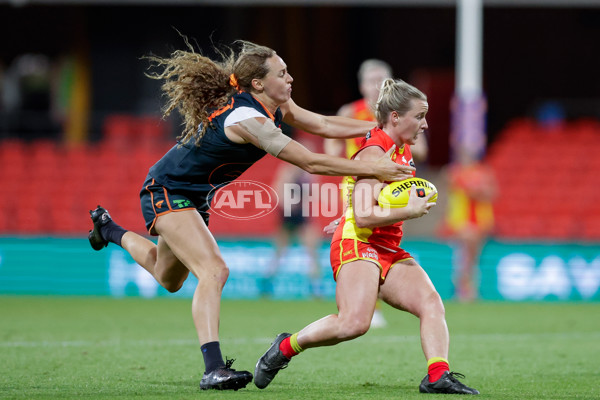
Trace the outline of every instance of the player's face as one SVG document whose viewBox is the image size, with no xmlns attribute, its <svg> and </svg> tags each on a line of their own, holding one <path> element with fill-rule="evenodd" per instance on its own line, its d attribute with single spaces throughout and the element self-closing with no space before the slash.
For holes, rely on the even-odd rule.
<svg viewBox="0 0 600 400">
<path fill-rule="evenodd" d="M 285 103 L 291 97 L 293 77 L 287 72 L 287 66 L 281 58 L 276 54 L 266 60 L 269 71 L 265 77 L 260 80 L 263 85 L 263 92 L 273 101 L 278 105 Z"/>
<path fill-rule="evenodd" d="M 411 145 L 415 144 L 417 139 L 420 134 L 424 133 L 428 126 L 426 119 L 426 115 L 428 111 L 428 102 L 421 100 L 412 100 L 412 108 L 403 115 L 399 115 L 395 112 L 392 113 L 392 119 L 397 118 L 395 129 L 403 143 Z"/>
</svg>

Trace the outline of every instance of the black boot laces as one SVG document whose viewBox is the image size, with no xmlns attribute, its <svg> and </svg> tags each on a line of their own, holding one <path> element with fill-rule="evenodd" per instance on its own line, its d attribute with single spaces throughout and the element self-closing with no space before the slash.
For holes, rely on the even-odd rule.
<svg viewBox="0 0 600 400">
<path fill-rule="evenodd" d="M 236 359 L 230 359 L 226 357 L 226 362 L 225 369 L 229 369 L 233 371 L 235 371 L 235 369 L 230 368 L 235 360 Z"/>
<path fill-rule="evenodd" d="M 465 377 L 466 376 L 462 374 L 457 372 L 449 372 L 449 377 L 453 382 L 457 382 L 460 383 L 456 378 L 464 379 Z"/>
</svg>

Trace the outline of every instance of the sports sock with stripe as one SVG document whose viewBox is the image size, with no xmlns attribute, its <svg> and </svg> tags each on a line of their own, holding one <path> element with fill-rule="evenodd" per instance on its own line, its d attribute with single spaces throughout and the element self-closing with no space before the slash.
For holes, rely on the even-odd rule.
<svg viewBox="0 0 600 400">
<path fill-rule="evenodd" d="M 298 345 L 297 339 L 298 333 L 295 333 L 289 337 L 284 339 L 280 344 L 280 349 L 282 353 L 285 357 L 290 359 L 304 350 Z"/>
<path fill-rule="evenodd" d="M 445 371 L 449 371 L 449 365 L 448 360 L 441 357 L 434 357 L 428 360 L 428 368 L 429 382 L 434 382 L 438 380 L 442 376 Z"/>
</svg>

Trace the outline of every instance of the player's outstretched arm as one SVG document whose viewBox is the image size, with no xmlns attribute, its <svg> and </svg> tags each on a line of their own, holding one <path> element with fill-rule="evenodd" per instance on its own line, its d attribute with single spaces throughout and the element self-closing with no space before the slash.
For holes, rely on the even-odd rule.
<svg viewBox="0 0 600 400">
<path fill-rule="evenodd" d="M 313 153 L 297 142 L 291 141 L 279 154 L 277 157 L 285 161 L 293 164 L 313 174 L 336 176 L 369 176 L 382 181 L 391 181 L 407 179 L 412 176 L 412 172 L 414 168 L 407 166 L 402 166 L 390 160 L 390 156 L 394 149 L 376 159 L 367 161 L 349 160 L 344 158 L 334 157 L 319 153 Z"/>
<path fill-rule="evenodd" d="M 376 126 L 376 122 L 358 120 L 341 116 L 325 116 L 302 108 L 297 105 L 291 98 L 283 105 L 280 108 L 284 116 L 282 121 L 294 127 L 307 132 L 327 138 L 348 138 L 364 136 L 370 130 Z"/>
<path fill-rule="evenodd" d="M 312 152 L 299 143 L 284 135 L 280 129 L 276 127 L 270 119 L 264 118 L 248 118 L 247 120 L 241 121 L 236 125 L 226 128 L 226 136 L 236 143 L 250 143 L 285 161 L 295 165 L 312 174 L 336 176 L 372 176 L 383 181 L 401 180 L 410 177 L 414 168 L 397 164 L 390 159 L 395 147 L 391 148 L 387 153 L 376 159 L 368 161 L 358 161 Z"/>
</svg>

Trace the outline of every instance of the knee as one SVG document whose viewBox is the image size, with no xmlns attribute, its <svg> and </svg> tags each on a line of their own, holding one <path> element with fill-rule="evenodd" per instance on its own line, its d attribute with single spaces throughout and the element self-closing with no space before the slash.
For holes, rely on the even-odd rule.
<svg viewBox="0 0 600 400">
<path fill-rule="evenodd" d="M 229 276 L 229 269 L 222 257 L 218 256 L 212 264 L 212 270 L 214 271 L 214 275 L 219 283 L 224 286 Z"/>
<path fill-rule="evenodd" d="M 350 340 L 359 337 L 363 335 L 368 331 L 370 327 L 371 319 L 361 315 L 352 315 L 354 316 L 349 316 L 340 318 L 341 322 L 339 332 L 339 338 L 343 340 Z"/>
<path fill-rule="evenodd" d="M 163 286 L 167 291 L 171 293 L 175 293 L 181 289 L 183 285 L 184 281 L 180 281 L 182 282 L 176 282 L 170 283 L 172 282 L 168 282 L 165 284 L 163 284 Z"/>
<path fill-rule="evenodd" d="M 180 279 L 161 279 L 159 282 L 168 292 L 173 293 L 179 291 L 182 287 L 187 277 L 187 274 L 186 276 Z"/>
<path fill-rule="evenodd" d="M 422 306 L 421 317 L 425 315 L 429 317 L 436 318 L 440 318 L 445 319 L 445 308 L 441 298 L 439 294 L 435 291 L 434 291 L 425 296 Z"/>
<path fill-rule="evenodd" d="M 229 269 L 225 263 L 224 260 L 222 264 L 219 268 L 219 279 L 221 286 L 222 287 L 223 287 L 228 279 L 229 275 Z"/>
<path fill-rule="evenodd" d="M 214 256 L 206 259 L 201 262 L 199 266 L 195 270 L 195 274 L 198 279 L 206 280 L 211 281 L 215 281 L 222 287 L 224 286 L 228 278 L 229 274 L 229 269 L 226 264 L 222 257 L 218 255 L 214 255 Z"/>
</svg>

